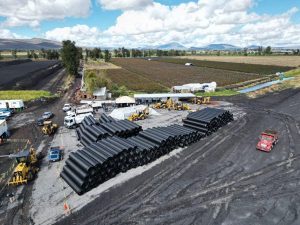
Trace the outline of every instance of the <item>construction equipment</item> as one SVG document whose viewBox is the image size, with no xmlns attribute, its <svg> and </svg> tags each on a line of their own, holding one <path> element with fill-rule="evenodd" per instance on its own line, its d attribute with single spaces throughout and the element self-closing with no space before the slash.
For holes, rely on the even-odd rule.
<svg viewBox="0 0 300 225">
<path fill-rule="evenodd" d="M 272 130 L 264 130 L 266 131 L 262 132 L 259 138 L 260 139 L 256 147 L 256 149 L 261 151 L 270 152 L 273 148 L 278 142 L 279 137 L 277 132 Z"/>
<path fill-rule="evenodd" d="M 210 97 L 209 97 L 198 96 L 194 98 L 194 102 L 192 103 L 196 104 L 200 104 L 198 105 L 203 104 L 209 104 L 210 102 Z"/>
<path fill-rule="evenodd" d="M 157 103 L 154 105 L 153 106 L 154 109 L 160 109 L 177 110 L 190 110 L 190 107 L 186 104 L 181 103 L 183 102 L 176 102 L 170 98 L 165 102 L 163 102 L 163 101 L 159 103 Z"/>
<path fill-rule="evenodd" d="M 146 107 L 144 110 L 137 112 L 134 113 L 130 116 L 128 118 L 129 121 L 135 121 L 142 120 L 146 119 L 149 115 L 149 107 Z"/>
<path fill-rule="evenodd" d="M 42 129 L 42 133 L 45 135 L 51 135 L 55 133 L 58 128 L 58 125 L 53 123 L 52 121 L 44 121 L 44 124 Z"/>
<path fill-rule="evenodd" d="M 15 154 L 6 155 L 0 156 L 0 158 L 5 158 L 3 157 L 11 158 L 15 158 L 17 163 L 17 165 L 14 170 L 11 178 L 9 182 L 8 181 L 8 185 L 18 185 L 27 184 L 27 182 L 33 180 L 35 176 L 39 169 L 38 166 L 38 157 L 37 157 L 35 149 L 31 147 L 29 150 L 23 150 Z"/>
</svg>

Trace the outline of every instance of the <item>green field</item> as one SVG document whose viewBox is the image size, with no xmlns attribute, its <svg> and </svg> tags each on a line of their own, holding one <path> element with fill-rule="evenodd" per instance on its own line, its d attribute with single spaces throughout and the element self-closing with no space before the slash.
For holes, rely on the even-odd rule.
<svg viewBox="0 0 300 225">
<path fill-rule="evenodd" d="M 12 91 L 14 90 L 10 90 L 8 91 L 0 91 L 0 99 L 3 100 L 10 100 L 21 99 L 24 101 L 28 101 L 41 98 L 47 98 L 54 97 L 51 93 L 47 91 L 33 90 L 20 90 Z"/>
</svg>

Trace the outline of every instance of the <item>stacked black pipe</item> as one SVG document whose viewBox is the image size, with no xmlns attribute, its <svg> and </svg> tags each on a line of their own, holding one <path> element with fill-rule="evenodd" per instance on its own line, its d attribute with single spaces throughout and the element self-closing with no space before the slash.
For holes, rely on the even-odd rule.
<svg viewBox="0 0 300 225">
<path fill-rule="evenodd" d="M 196 112 L 190 113 L 184 121 L 184 125 L 173 125 L 166 127 L 156 127 L 141 131 L 137 135 L 126 138 L 122 138 L 117 136 L 108 136 L 98 140 L 95 133 L 93 141 L 82 149 L 70 154 L 62 171 L 61 176 L 71 187 L 72 189 L 80 195 L 86 192 L 116 175 L 121 172 L 125 172 L 129 169 L 144 165 L 155 160 L 160 157 L 179 147 L 185 147 L 197 141 L 233 120 L 232 114 L 225 110 L 213 109 L 206 109 Z M 100 127 L 104 129 L 103 125 L 108 124 L 113 124 L 117 122 L 105 115 L 100 122 Z M 83 122 L 82 126 L 96 126 L 96 121 L 90 118 Z M 130 123 L 126 121 L 121 121 L 124 126 Z M 113 135 L 116 133 L 110 132 L 108 135 Z M 134 125 L 130 126 L 133 130 Z"/>
<path fill-rule="evenodd" d="M 205 109 L 191 113 L 188 115 L 186 119 L 183 119 L 184 126 L 196 130 L 204 135 L 209 135 L 216 131 L 221 127 L 232 121 L 233 121 L 233 115 L 228 111 L 220 109 L 212 108 L 205 108 Z"/>
<path fill-rule="evenodd" d="M 110 117 L 104 114 L 103 113 L 98 122 L 91 116 L 85 117 L 80 126 L 76 130 L 77 137 L 81 142 L 84 146 L 88 146 L 93 143 L 106 137 L 110 136 L 129 137 L 138 134 L 142 129 L 142 127 L 132 122 L 127 120 L 123 120 L 117 121 Z"/>
<path fill-rule="evenodd" d="M 132 144 L 124 139 L 117 137 L 109 137 L 107 138 L 91 144 L 91 145 L 75 152 L 72 152 L 67 160 L 62 172 L 61 171 L 61 176 L 69 185 L 74 191 L 80 195 L 86 192 L 109 179 L 113 177 L 120 172 L 124 172 L 138 165 L 135 163 L 139 161 L 137 146 Z"/>
</svg>

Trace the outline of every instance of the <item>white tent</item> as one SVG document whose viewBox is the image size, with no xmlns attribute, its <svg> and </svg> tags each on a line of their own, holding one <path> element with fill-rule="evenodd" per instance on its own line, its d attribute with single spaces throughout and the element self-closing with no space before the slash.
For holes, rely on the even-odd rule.
<svg viewBox="0 0 300 225">
<path fill-rule="evenodd" d="M 129 117 L 134 113 L 139 112 L 145 109 L 148 106 L 142 105 L 137 105 L 139 106 L 127 107 L 114 109 L 110 115 L 112 117 L 119 120 L 127 119 Z M 156 116 L 161 115 L 153 109 L 151 108 L 149 108 L 149 115 Z"/>
<path fill-rule="evenodd" d="M 135 104 L 135 99 L 128 96 L 122 96 L 118 98 L 117 98 L 115 102 L 117 103 L 115 104 Z"/>
</svg>

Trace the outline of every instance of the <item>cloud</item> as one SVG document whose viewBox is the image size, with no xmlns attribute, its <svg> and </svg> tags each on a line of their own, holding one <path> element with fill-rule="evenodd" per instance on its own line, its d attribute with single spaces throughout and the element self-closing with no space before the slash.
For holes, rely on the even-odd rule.
<svg viewBox="0 0 300 225">
<path fill-rule="evenodd" d="M 56 28 L 45 33 L 45 38 L 52 40 L 61 41 L 70 39 L 71 40 L 82 46 L 95 46 L 100 45 L 99 40 L 101 33 L 99 29 L 95 27 L 90 27 L 86 25 L 75 25 L 77 26 L 70 27 Z"/>
<path fill-rule="evenodd" d="M 15 33 L 14 33 L 7 29 L 0 29 L 0 38 L 6 39 L 10 39 L 21 38 L 21 36 Z"/>
<path fill-rule="evenodd" d="M 98 0 L 99 4 L 105 9 L 110 10 L 126 10 L 141 9 L 146 7 L 147 6 L 152 4 L 154 2 L 151 0 Z"/>
<path fill-rule="evenodd" d="M 2 28 L 3 27 L 28 26 L 33 27 L 38 27 L 41 21 L 50 20 L 63 19 L 67 17 L 84 17 L 88 16 L 91 6 L 91 0 L 66 0 L 62 1 L 58 0 L 40 0 L 36 1 L 32 0 L 0 0 L 0 16 L 5 17 L 5 21 L 1 23 Z"/>
<path fill-rule="evenodd" d="M 75 40 L 79 45 L 86 46 L 104 46 L 108 47 L 112 46 L 121 47 L 121 46 L 132 47 L 154 46 L 176 41 L 188 47 L 197 46 L 204 46 L 213 43 L 224 43 L 238 45 L 242 47 L 254 44 L 259 45 L 300 45 L 300 24 L 293 23 L 291 19 L 298 12 L 298 8 L 293 8 L 287 11 L 277 15 L 257 14 L 251 10 L 254 3 L 252 0 L 220 0 L 216 1 L 206 0 L 201 0 L 198 2 L 190 2 L 169 6 L 152 1 L 142 9 L 135 5 L 137 8 L 125 9 L 120 2 L 119 7 L 125 10 L 121 14 L 117 19 L 114 25 L 103 31 L 101 31 L 95 27 L 90 27 L 86 25 L 77 25 L 73 27 L 57 28 L 45 33 L 46 38 L 58 40 L 68 39 Z M 121 1 L 125 4 L 131 1 Z"/>
</svg>

